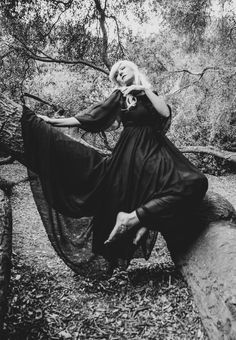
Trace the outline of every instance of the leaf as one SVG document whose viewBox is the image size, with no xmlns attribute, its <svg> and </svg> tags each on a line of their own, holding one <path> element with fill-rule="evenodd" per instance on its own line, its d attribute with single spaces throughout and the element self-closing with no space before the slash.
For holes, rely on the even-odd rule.
<svg viewBox="0 0 236 340">
<path fill-rule="evenodd" d="M 69 332 L 65 331 L 61 331 L 59 334 L 60 337 L 64 339 L 71 339 L 72 337 L 72 336 Z"/>
<path fill-rule="evenodd" d="M 37 309 L 35 315 L 35 319 L 37 320 L 42 319 L 43 315 L 43 313 L 41 309 Z"/>
</svg>

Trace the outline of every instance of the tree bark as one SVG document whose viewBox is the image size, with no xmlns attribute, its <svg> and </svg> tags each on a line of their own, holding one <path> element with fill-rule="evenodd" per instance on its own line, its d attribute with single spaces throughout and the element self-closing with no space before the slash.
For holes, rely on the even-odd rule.
<svg viewBox="0 0 236 340">
<path fill-rule="evenodd" d="M 20 120 L 22 113 L 22 106 L 18 104 L 6 97 L 2 94 L 0 94 L 0 142 L 1 148 L 19 161 L 24 164 L 24 157 L 23 140 L 21 134 L 21 127 Z"/>
<path fill-rule="evenodd" d="M 2 190 L 0 190 L 0 336 L 1 334 L 2 328 L 5 314 L 7 310 L 7 298 L 8 288 L 10 277 L 11 262 L 12 242 L 12 217 L 10 205 L 8 199 Z"/>
<path fill-rule="evenodd" d="M 210 146 L 186 146 L 179 149 L 184 153 L 200 153 L 212 155 L 228 161 L 235 165 L 236 167 L 236 152 L 227 151 L 223 150 L 220 150 L 214 147 Z"/>
<path fill-rule="evenodd" d="M 170 234 L 166 233 L 164 236 L 173 259 L 191 288 L 200 313 L 201 318 L 211 340 L 212 339 L 236 339 L 236 238 L 236 212 L 230 203 L 220 195 L 213 193 L 208 193 L 200 206 L 197 206 L 195 211 L 189 224 L 184 227 L 181 234 L 178 228 L 178 233 L 174 234 L 173 229 Z M 0 94 L 0 145 L 24 165 L 24 153 L 20 125 L 20 118 L 22 111 L 22 107 Z"/>
<path fill-rule="evenodd" d="M 173 259 L 183 275 L 192 291 L 194 299 L 198 308 L 203 324 L 211 340 L 222 339 L 222 340 L 231 339 L 236 339 L 236 234 L 236 212 L 231 204 L 221 196 L 215 193 L 209 192 L 201 205 L 195 212 L 191 220 L 196 222 L 191 224 L 191 238 L 186 244 L 186 233 L 181 239 L 181 235 L 176 235 L 178 244 L 173 241 L 175 235 L 166 235 L 166 240 Z M 192 233 L 192 227 L 201 224 L 198 235 Z"/>
</svg>

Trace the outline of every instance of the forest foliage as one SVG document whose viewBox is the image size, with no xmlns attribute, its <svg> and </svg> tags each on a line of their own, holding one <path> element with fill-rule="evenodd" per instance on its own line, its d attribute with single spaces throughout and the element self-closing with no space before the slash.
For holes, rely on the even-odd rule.
<svg viewBox="0 0 236 340">
<path fill-rule="evenodd" d="M 166 1 L 145 0 L 137 1 L 119 0 L 115 1 L 97 0 L 82 1 L 76 0 L 44 0 L 39 2 L 35 0 L 6 1 L 0 4 L 0 68 L 1 72 L 0 91 L 19 102 L 22 92 L 34 95 L 55 106 L 48 106 L 39 101 L 28 100 L 29 105 L 41 113 L 53 114 L 55 110 L 61 109 L 60 113 L 72 115 L 82 110 L 91 104 L 106 97 L 112 90 L 107 75 L 112 64 L 119 59 L 128 59 L 136 62 L 148 76 L 158 92 L 166 97 L 173 110 L 173 123 L 168 136 L 178 145 L 190 145 L 213 146 L 223 150 L 236 151 L 236 98 L 234 93 L 236 86 L 235 46 L 236 42 L 236 10 L 233 0 L 170 0 Z M 218 160 L 207 157 L 201 158 L 201 162 L 210 163 L 210 168 L 219 166 Z M 109 133 L 110 140 L 118 133 Z"/>
</svg>

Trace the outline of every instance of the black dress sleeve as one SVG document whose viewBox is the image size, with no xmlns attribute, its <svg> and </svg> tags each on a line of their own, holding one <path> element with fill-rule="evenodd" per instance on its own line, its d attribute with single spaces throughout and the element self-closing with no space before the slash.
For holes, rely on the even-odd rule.
<svg viewBox="0 0 236 340">
<path fill-rule="evenodd" d="M 74 116 L 80 123 L 80 127 L 84 130 L 90 132 L 99 132 L 105 130 L 113 124 L 116 119 L 120 120 L 119 119 L 120 111 L 120 102 L 122 94 L 119 90 L 115 90 L 105 101 L 98 102 L 82 112 L 82 115 L 81 113 Z"/>
<path fill-rule="evenodd" d="M 159 223 L 163 224 L 163 221 L 173 219 L 173 217 L 183 203 L 183 198 L 179 195 L 170 194 L 165 196 L 155 198 L 149 201 L 145 204 L 136 209 L 136 213 L 139 220 L 142 226 L 151 226 L 151 230 L 159 227 Z"/>
<path fill-rule="evenodd" d="M 208 179 L 196 169 L 195 173 L 190 171 L 184 175 L 189 178 L 178 180 L 176 176 L 175 187 L 167 189 L 165 193 L 160 194 L 156 193 L 152 199 L 137 208 L 136 211 L 137 216 L 142 226 L 147 226 L 151 229 L 157 229 L 162 231 L 163 226 L 170 224 L 177 224 L 177 221 L 187 220 L 189 216 L 191 216 L 194 208 L 204 197 L 208 187 Z"/>
</svg>

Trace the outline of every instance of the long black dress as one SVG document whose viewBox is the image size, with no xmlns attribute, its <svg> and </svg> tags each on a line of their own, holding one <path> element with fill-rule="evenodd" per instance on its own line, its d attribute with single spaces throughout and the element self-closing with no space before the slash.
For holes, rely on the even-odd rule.
<svg viewBox="0 0 236 340">
<path fill-rule="evenodd" d="M 121 92 L 117 90 L 104 102 L 96 105 L 85 114 L 75 116 L 80 122 L 82 128 L 88 131 L 98 131 L 109 126 L 115 118 L 120 119 L 124 127 L 119 139 L 111 155 L 107 157 L 101 155 L 96 151 L 65 135 L 39 118 L 31 111 L 25 107 L 23 111 L 22 122 L 22 129 L 28 167 L 38 176 L 32 176 L 31 185 L 38 208 L 50 239 L 60 256 L 75 270 L 80 270 L 80 264 L 89 256 L 88 243 L 90 233 L 85 233 L 77 219 L 86 216 L 93 216 L 90 231 L 92 230 L 92 252 L 100 255 L 109 260 L 114 260 L 118 258 L 130 259 L 136 250 L 133 241 L 136 230 L 131 231 L 112 244 L 103 245 L 114 226 L 117 214 L 119 211 L 130 212 L 135 210 L 142 225 L 148 227 L 150 234 L 141 243 L 145 258 L 149 256 L 150 240 L 154 241 L 158 231 L 164 233 L 181 224 L 190 211 L 205 195 L 207 188 L 207 179 L 194 165 L 190 163 L 165 135 L 163 130 L 171 118 L 165 118 L 156 111 L 146 95 L 138 95 L 136 106 L 127 111 Z"/>
</svg>

